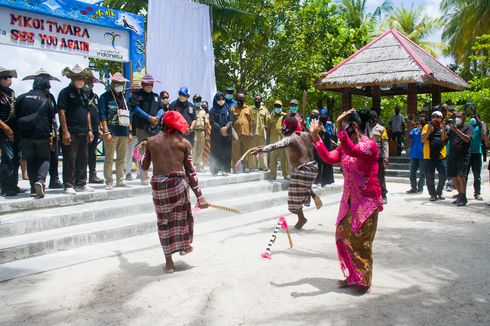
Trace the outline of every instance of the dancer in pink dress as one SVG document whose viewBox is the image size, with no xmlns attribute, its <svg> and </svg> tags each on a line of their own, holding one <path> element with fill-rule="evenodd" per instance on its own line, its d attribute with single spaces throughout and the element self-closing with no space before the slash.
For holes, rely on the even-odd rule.
<svg viewBox="0 0 490 326">
<path fill-rule="evenodd" d="M 375 141 L 368 138 L 363 132 L 369 119 L 369 111 L 358 111 L 352 109 L 339 116 L 337 120 L 338 136 L 341 146 L 330 152 L 323 144 L 319 135 L 320 127 L 318 121 L 312 121 L 310 129 L 316 150 L 323 161 L 329 164 L 341 163 L 344 179 L 344 188 L 336 225 L 336 242 L 341 268 L 346 279 L 338 282 L 339 286 L 343 288 L 355 286 L 359 293 L 363 294 L 369 291 L 372 279 L 372 245 L 376 231 L 378 215 L 383 209 L 381 189 L 377 176 L 378 172 L 378 149 Z"/>
</svg>

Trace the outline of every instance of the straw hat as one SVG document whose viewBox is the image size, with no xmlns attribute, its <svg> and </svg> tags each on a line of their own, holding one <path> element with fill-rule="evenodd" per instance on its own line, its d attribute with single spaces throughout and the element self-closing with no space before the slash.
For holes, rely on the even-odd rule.
<svg viewBox="0 0 490 326">
<path fill-rule="evenodd" d="M 12 76 L 12 78 L 17 78 L 17 73 L 15 69 L 8 69 L 0 66 L 0 77 L 5 77 Z"/>
<path fill-rule="evenodd" d="M 22 79 L 23 81 L 28 80 L 34 80 L 36 76 L 37 77 L 44 77 L 51 81 L 56 81 L 60 82 L 61 81 L 57 78 L 53 76 L 43 69 L 42 68 L 32 75 L 29 75 L 25 77 Z"/>
</svg>

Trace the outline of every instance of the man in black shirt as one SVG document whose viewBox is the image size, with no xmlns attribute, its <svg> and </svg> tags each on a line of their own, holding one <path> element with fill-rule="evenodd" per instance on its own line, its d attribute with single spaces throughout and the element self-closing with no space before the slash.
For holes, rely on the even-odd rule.
<svg viewBox="0 0 490 326">
<path fill-rule="evenodd" d="M 186 120 L 190 127 L 187 132 L 183 136 L 194 146 L 194 140 L 195 134 L 193 130 L 197 122 L 196 110 L 193 104 L 188 101 L 189 95 L 190 97 L 189 91 L 187 87 L 181 87 L 178 94 L 178 99 L 172 102 L 170 106 L 170 110 L 179 112 L 184 118 Z"/>
<path fill-rule="evenodd" d="M 99 178 L 97 175 L 96 165 L 97 161 L 97 147 L 100 136 L 100 121 L 98 105 L 99 100 L 99 96 L 93 92 L 93 88 L 94 82 L 101 82 L 93 77 L 89 77 L 86 81 L 83 89 L 88 99 L 91 122 L 91 127 L 93 131 L 94 136 L 94 140 L 88 145 L 88 156 L 89 178 L 89 183 L 100 184 L 104 183 L 104 180 Z"/>
<path fill-rule="evenodd" d="M 471 136 L 473 131 L 471 125 L 465 123 L 466 117 L 464 111 L 458 111 L 456 114 L 456 118 L 450 124 L 450 129 L 447 135 L 450 145 L 447 170 L 448 176 L 452 178 L 454 186 L 458 192 L 458 198 L 452 203 L 458 206 L 464 206 L 467 204 L 466 187 L 467 182 L 466 178 L 468 171 L 470 156 L 469 152 Z"/>
<path fill-rule="evenodd" d="M 16 131 L 15 120 L 15 102 L 16 100 L 15 93 L 10 87 L 12 84 L 12 78 L 17 78 L 17 74 L 15 70 L 10 70 L 0 66 L 0 148 L 1 152 L 0 175 L 1 194 L 8 196 L 16 196 L 20 191 L 18 185 L 18 172 L 20 156 L 20 152 L 19 139 Z"/>
<path fill-rule="evenodd" d="M 31 189 L 31 196 L 39 198 L 44 198 L 45 194 L 45 183 L 50 163 L 50 154 L 52 142 L 52 124 L 55 113 L 55 109 L 49 98 L 50 83 L 48 78 L 44 77 L 36 77 L 33 84 L 33 90 L 27 93 L 20 95 L 17 100 L 15 109 L 18 129 L 22 141 L 23 157 L 27 162 L 27 168 Z"/>
<path fill-rule="evenodd" d="M 61 91 L 58 98 L 58 109 L 60 117 L 63 157 L 63 179 L 65 190 L 65 194 L 74 195 L 78 192 L 93 192 L 94 189 L 86 185 L 87 181 L 88 145 L 94 138 L 91 122 L 88 99 L 83 90 L 85 83 L 85 79 L 90 78 L 91 74 L 90 70 L 81 68 L 77 64 L 73 69 L 65 68 L 62 74 L 71 79 L 70 85 Z"/>
</svg>

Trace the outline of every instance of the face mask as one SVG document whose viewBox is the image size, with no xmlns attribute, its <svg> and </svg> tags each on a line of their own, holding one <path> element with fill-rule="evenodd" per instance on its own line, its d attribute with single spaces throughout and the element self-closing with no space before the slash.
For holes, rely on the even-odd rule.
<svg viewBox="0 0 490 326">
<path fill-rule="evenodd" d="M 274 108 L 274 111 L 276 114 L 280 114 L 282 112 L 282 108 L 280 107 L 276 108 Z"/>
<path fill-rule="evenodd" d="M 114 87 L 114 91 L 117 93 L 120 93 L 124 91 L 124 86 L 122 85 L 118 85 Z"/>
<path fill-rule="evenodd" d="M 298 107 L 290 107 L 290 112 L 293 113 L 297 113 L 298 111 Z"/>
<path fill-rule="evenodd" d="M 256 108 L 260 108 L 261 102 L 262 101 L 255 101 L 255 106 Z"/>
<path fill-rule="evenodd" d="M 201 102 L 195 102 L 194 105 L 195 107 L 200 108 L 201 106 Z"/>
<path fill-rule="evenodd" d="M 208 106 L 202 106 L 202 109 L 207 112 L 209 111 Z"/>
<path fill-rule="evenodd" d="M 225 102 L 224 100 L 221 100 L 217 101 L 217 104 L 220 106 L 222 106 L 226 103 Z"/>
<path fill-rule="evenodd" d="M 86 83 L 83 87 L 83 91 L 86 93 L 91 93 L 92 89 L 91 85 L 87 84 Z"/>
<path fill-rule="evenodd" d="M 425 122 L 423 121 L 419 121 L 419 123 L 421 126 L 425 126 Z"/>
<path fill-rule="evenodd" d="M 311 119 L 316 120 L 318 120 L 319 116 L 318 114 L 312 114 L 311 117 Z"/>
<path fill-rule="evenodd" d="M 226 94 L 226 97 L 224 97 L 228 100 L 232 100 L 233 99 L 233 95 L 231 94 Z"/>
<path fill-rule="evenodd" d="M 243 106 L 244 104 L 244 100 L 243 99 L 239 99 L 238 101 L 237 99 L 237 103 L 239 106 Z"/>
<path fill-rule="evenodd" d="M 432 125 L 436 128 L 439 128 L 441 123 L 438 119 L 432 119 L 431 121 Z"/>
<path fill-rule="evenodd" d="M 455 119 L 455 123 L 458 127 L 459 126 L 463 124 L 463 120 L 462 119 L 458 117 L 458 118 Z"/>
</svg>

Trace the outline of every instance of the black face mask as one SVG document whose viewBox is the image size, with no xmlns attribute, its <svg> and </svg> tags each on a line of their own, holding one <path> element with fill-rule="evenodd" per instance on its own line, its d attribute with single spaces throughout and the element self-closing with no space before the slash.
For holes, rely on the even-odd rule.
<svg viewBox="0 0 490 326">
<path fill-rule="evenodd" d="M 319 116 L 318 114 L 312 114 L 311 117 L 311 119 L 318 120 Z"/>
<path fill-rule="evenodd" d="M 202 109 L 207 112 L 209 111 L 209 110 L 208 106 L 202 106 Z"/>
<path fill-rule="evenodd" d="M 239 106 L 243 106 L 244 104 L 244 100 L 243 99 L 239 99 L 238 98 L 237 103 Z"/>
<path fill-rule="evenodd" d="M 262 101 L 255 101 L 255 106 L 256 108 L 260 108 L 261 102 Z"/>
</svg>

